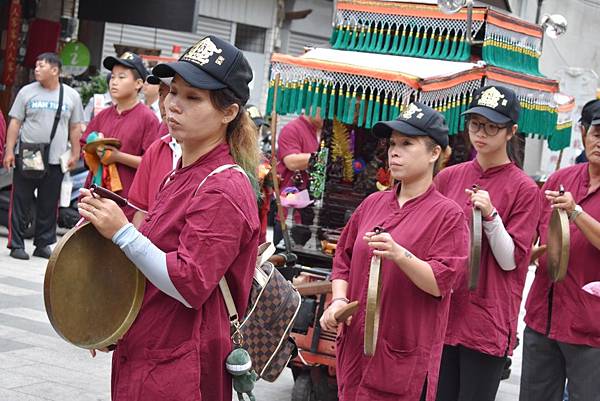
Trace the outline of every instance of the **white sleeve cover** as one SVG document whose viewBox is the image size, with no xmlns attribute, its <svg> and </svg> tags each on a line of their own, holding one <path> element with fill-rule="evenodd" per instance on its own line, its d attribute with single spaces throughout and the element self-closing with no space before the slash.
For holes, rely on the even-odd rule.
<svg viewBox="0 0 600 401">
<path fill-rule="evenodd" d="M 112 241 L 121 248 L 126 255 L 146 277 L 148 280 L 160 290 L 190 308 L 192 307 L 177 290 L 169 276 L 166 261 L 166 253 L 161 250 L 142 234 L 130 223 L 121 228 L 113 237 Z"/>
<path fill-rule="evenodd" d="M 515 247 L 513 240 L 507 231 L 499 215 L 496 215 L 492 221 L 483 221 L 483 228 L 491 248 L 493 254 L 496 260 L 502 269 L 506 271 L 511 271 L 516 268 L 516 264 L 514 255 Z"/>
</svg>

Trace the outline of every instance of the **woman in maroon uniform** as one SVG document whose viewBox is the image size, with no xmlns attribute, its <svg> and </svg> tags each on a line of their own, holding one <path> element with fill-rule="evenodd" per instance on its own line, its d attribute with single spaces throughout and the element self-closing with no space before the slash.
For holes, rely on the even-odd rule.
<svg viewBox="0 0 600 401">
<path fill-rule="evenodd" d="M 321 319 L 322 328 L 333 331 L 338 326 L 333 314 L 351 300 L 359 300 L 361 306 L 350 321 L 343 323 L 338 333 L 336 354 L 339 397 L 341 401 L 407 400 L 434 400 L 450 299 L 450 292 L 460 269 L 464 269 L 468 247 L 468 230 L 463 212 L 454 202 L 441 195 L 432 184 L 434 168 L 448 145 L 448 130 L 442 116 L 434 110 L 420 103 L 412 103 L 396 120 L 377 123 L 372 131 L 380 138 L 389 138 L 388 161 L 393 178 L 401 182 L 391 190 L 372 194 L 356 209 L 342 234 L 337 247 L 332 274 L 333 286 L 333 300 Z M 370 260 L 373 255 L 382 256 L 379 334 L 376 349 L 372 357 L 363 355 L 366 302 Z M 385 230 L 380 234 L 373 233 L 376 226 Z"/>
<path fill-rule="evenodd" d="M 534 181 L 511 161 L 507 151 L 508 143 L 516 134 L 520 108 L 519 100 L 511 89 L 499 86 L 491 86 L 478 89 L 467 113 L 467 124 L 470 140 L 477 153 L 475 160 L 444 169 L 435 179 L 436 188 L 443 194 L 456 201 L 470 218 L 473 207 L 480 208 L 483 219 L 483 226 L 480 271 L 476 289 L 469 292 L 467 274 L 461 277 L 452 296 L 438 390 L 437 401 L 494 401 L 507 356 L 511 355 L 516 343 L 518 313 L 529 262 L 529 255 L 539 218 L 540 193 Z"/>
<path fill-rule="evenodd" d="M 98 229 L 101 234 L 115 242 L 145 275 L 148 281 L 142 307 L 133 325 L 116 346 L 113 357 L 112 401 L 206 400 L 231 401 L 231 378 L 226 371 L 224 362 L 231 349 L 230 324 L 222 295 L 217 286 L 222 277 L 226 278 L 239 314 L 243 315 L 247 305 L 257 253 L 259 229 L 257 201 L 254 189 L 246 174 L 232 168 L 210 176 L 218 167 L 235 164 L 240 165 L 249 176 L 254 176 L 258 165 L 258 144 L 254 126 L 243 107 L 248 99 L 252 71 L 241 51 L 219 38 L 207 36 L 188 50 L 178 62 L 157 65 L 152 72 L 160 78 L 173 77 L 167 101 L 167 116 L 170 132 L 182 146 L 182 157 L 175 171 L 166 178 L 148 215 L 138 231 L 127 220 L 120 208 L 110 200 L 94 198 L 90 192 L 84 190 L 79 212 Z"/>
</svg>

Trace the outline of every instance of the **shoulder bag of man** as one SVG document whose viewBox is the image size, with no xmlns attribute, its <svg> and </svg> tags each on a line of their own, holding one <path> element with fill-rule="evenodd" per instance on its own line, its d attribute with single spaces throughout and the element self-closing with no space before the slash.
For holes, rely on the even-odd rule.
<svg viewBox="0 0 600 401">
<path fill-rule="evenodd" d="M 44 177 L 48 168 L 50 147 L 53 140 L 54 139 L 61 114 L 63 102 L 63 94 L 64 90 L 61 82 L 59 92 L 59 98 L 58 105 L 53 124 L 49 143 L 26 143 L 20 140 L 19 149 L 19 154 L 18 167 L 20 170 L 23 177 L 33 179 L 40 179 Z"/>
<path fill-rule="evenodd" d="M 220 280 L 219 286 L 224 298 L 231 325 L 233 346 L 240 346 L 246 349 L 251 357 L 253 368 L 261 379 L 271 382 L 276 380 L 290 361 L 297 353 L 296 345 L 290 335 L 295 320 L 301 305 L 301 297 L 298 292 L 268 260 L 274 254 L 275 248 L 271 243 L 266 243 L 259 246 L 257 260 L 246 314 L 240 321 L 235 304 L 225 277 Z M 201 182 L 196 191 L 200 188 L 209 177 L 231 168 L 235 169 L 246 175 L 242 168 L 233 164 L 227 164 L 219 167 L 212 172 Z"/>
</svg>

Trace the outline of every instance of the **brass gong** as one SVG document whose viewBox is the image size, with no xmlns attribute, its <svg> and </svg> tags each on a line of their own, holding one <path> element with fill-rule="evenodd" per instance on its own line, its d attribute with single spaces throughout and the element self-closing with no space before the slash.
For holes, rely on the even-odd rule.
<svg viewBox="0 0 600 401">
<path fill-rule="evenodd" d="M 481 259 L 482 229 L 482 219 L 481 210 L 475 207 L 472 210 L 472 217 L 470 227 L 471 242 L 470 249 L 469 263 L 468 267 L 469 271 L 469 279 L 468 286 L 469 290 L 473 290 L 477 288 L 478 283 Z"/>
<path fill-rule="evenodd" d="M 364 354 L 367 356 L 373 356 L 376 348 L 377 343 L 380 313 L 381 278 L 381 267 L 382 261 L 380 256 L 373 255 L 371 261 L 367 293 L 364 335 Z"/>
<path fill-rule="evenodd" d="M 570 240 L 569 221 L 566 210 L 555 208 L 551 214 L 547 237 L 547 269 L 551 279 L 555 282 L 563 280 L 566 274 L 569 258 Z"/>
<path fill-rule="evenodd" d="M 100 349 L 116 343 L 127 331 L 135 319 L 143 301 L 145 286 L 145 277 L 118 247 L 111 240 L 104 238 L 89 222 L 70 230 L 58 243 L 48 262 L 44 283 L 44 301 L 49 319 L 56 332 L 67 341 L 79 347 L 87 349 Z"/>
</svg>

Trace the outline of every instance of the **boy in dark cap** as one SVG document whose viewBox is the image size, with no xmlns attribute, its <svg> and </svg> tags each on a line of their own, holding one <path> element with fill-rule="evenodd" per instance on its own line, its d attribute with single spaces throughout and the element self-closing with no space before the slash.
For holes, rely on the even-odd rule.
<svg viewBox="0 0 600 401">
<path fill-rule="evenodd" d="M 139 94 L 148 73 L 140 57 L 136 54 L 129 52 L 125 52 L 119 58 L 111 56 L 105 58 L 103 62 L 104 67 L 111 71 L 109 90 L 115 104 L 102 111 L 91 120 L 81 141 L 84 146 L 89 134 L 93 132 L 102 133 L 105 138 L 116 138 L 122 143 L 119 149 L 111 146 L 98 147 L 98 155 L 103 165 L 116 164 L 122 189 L 117 192 L 126 199 L 142 156 L 153 141 L 159 138 L 158 131 L 159 122 L 151 110 L 139 101 Z M 125 205 L 124 210 L 130 221 L 135 213 L 133 208 Z M 91 183 L 93 173 L 91 171 L 86 182 L 86 188 Z"/>
</svg>

